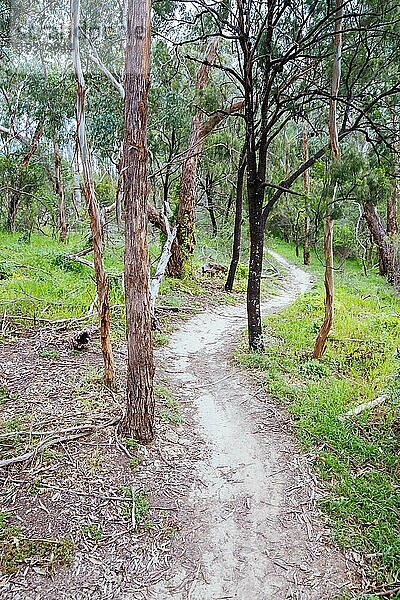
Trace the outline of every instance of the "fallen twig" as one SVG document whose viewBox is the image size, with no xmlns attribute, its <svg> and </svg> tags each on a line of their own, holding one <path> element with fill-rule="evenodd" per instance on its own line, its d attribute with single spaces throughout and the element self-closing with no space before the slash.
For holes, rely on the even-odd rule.
<svg viewBox="0 0 400 600">
<path fill-rule="evenodd" d="M 80 428 L 80 432 L 70 436 L 62 436 L 54 437 L 54 432 L 36 445 L 34 449 L 21 455 L 2 460 L 0 462 L 0 468 L 9 466 L 17 463 L 29 461 L 36 457 L 39 451 L 53 446 L 63 442 L 67 442 L 76 440 L 92 433 L 102 427 L 115 425 L 115 420 L 102 426 L 95 425 L 89 426 L 83 426 Z"/>
<path fill-rule="evenodd" d="M 132 502 L 131 513 L 131 519 L 132 529 L 134 530 L 136 529 L 136 525 L 135 506 L 135 490 L 133 484 L 131 487 L 131 498 Z"/>
<path fill-rule="evenodd" d="M 388 590 L 376 591 L 372 591 L 371 593 L 376 596 L 381 597 L 392 597 L 400 591 L 400 586 Z"/>
<path fill-rule="evenodd" d="M 97 423 L 80 425 L 56 430 L 39 431 L 23 430 L 18 430 L 0 434 L 0 439 L 17 436 L 18 435 L 41 436 L 49 436 L 57 434 L 65 433 L 69 433 L 77 431 L 82 431 L 87 429 L 102 428 L 115 425 L 118 421 L 114 420 L 112 421 L 108 421 L 102 425 Z"/>
<path fill-rule="evenodd" d="M 388 395 L 381 395 L 375 399 L 365 403 L 363 403 L 351 409 L 344 414 L 339 416 L 339 420 L 343 420 L 346 418 L 357 415 L 368 409 L 373 408 L 382 404 L 388 399 Z"/>
<path fill-rule="evenodd" d="M 83 258 L 77 254 L 71 254 L 67 256 L 69 259 L 80 263 L 91 268 L 92 269 L 94 269 L 94 263 Z"/>
</svg>

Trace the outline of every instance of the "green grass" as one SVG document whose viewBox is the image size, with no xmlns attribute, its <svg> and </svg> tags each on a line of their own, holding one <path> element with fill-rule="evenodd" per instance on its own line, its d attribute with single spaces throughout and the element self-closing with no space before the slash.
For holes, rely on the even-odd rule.
<svg viewBox="0 0 400 600">
<path fill-rule="evenodd" d="M 148 523 L 146 519 L 150 511 L 150 505 L 148 493 L 143 490 L 141 490 L 134 493 L 134 503 L 135 519 L 136 527 L 138 528 L 142 526 L 146 528 Z M 125 507 L 124 512 L 125 518 L 130 522 L 132 518 L 132 507 L 133 503 L 131 502 L 132 496 L 132 488 L 128 487 L 123 487 L 121 491 L 123 492 L 124 497 L 128 499 L 128 503 Z"/>
<path fill-rule="evenodd" d="M 184 421 L 182 414 L 182 410 L 181 406 L 179 402 L 173 395 L 167 387 L 162 385 L 154 385 L 154 392 L 157 397 L 163 400 L 164 405 L 165 409 L 160 412 L 160 417 L 162 421 L 171 425 L 178 426 L 182 425 Z"/>
<path fill-rule="evenodd" d="M 83 526 L 81 529 L 81 534 L 86 538 L 96 542 L 102 541 L 104 537 L 104 533 L 101 527 L 95 524 L 90 524 Z"/>
<path fill-rule="evenodd" d="M 74 546 L 71 540 L 65 539 L 56 540 L 50 539 L 31 539 L 23 537 L 21 529 L 15 526 L 9 525 L 9 515 L 1 511 L 0 516 L 0 572 L 5 576 L 10 575 L 16 572 L 24 565 L 33 561 L 38 566 L 45 567 L 50 575 L 55 568 L 63 565 L 67 565 L 72 562 Z"/>
<path fill-rule="evenodd" d="M 89 268 L 68 259 L 67 254 L 77 251 L 85 246 L 84 240 L 76 236 L 71 236 L 68 244 L 64 245 L 50 237 L 32 234 L 30 243 L 19 234 L 0 233 L 0 271 L 2 275 L 0 281 L 0 311 L 8 314 L 50 319 L 76 317 L 84 315 L 92 302 L 94 294 L 94 285 Z"/>
<path fill-rule="evenodd" d="M 0 231 L 0 316 L 5 315 L 10 320 L 12 316 L 28 318 L 28 320 L 20 319 L 23 324 L 41 326 L 41 319 L 51 320 L 83 317 L 87 314 L 95 295 L 95 283 L 93 270 L 89 267 L 70 259 L 68 255 L 78 252 L 89 245 L 88 237 L 77 233 L 69 234 L 66 245 L 49 235 L 33 234 L 29 237 L 20 233 L 9 233 Z M 110 303 L 112 307 L 112 323 L 114 336 L 122 335 L 124 328 L 124 302 L 121 276 L 123 269 L 123 236 L 108 239 L 105 256 L 105 264 L 110 286 Z M 160 303 L 180 307 L 183 295 L 195 296 L 203 292 L 203 287 L 192 274 L 188 273 L 182 280 L 175 280 L 165 277 L 160 289 Z M 153 244 L 149 248 L 151 262 L 155 264 L 158 260 L 160 253 L 160 247 Z M 156 334 L 156 345 L 165 345 L 165 338 Z M 84 259 L 92 260 L 92 254 L 87 254 Z"/>
<path fill-rule="evenodd" d="M 310 270 L 318 276 L 318 282 L 309 293 L 299 298 L 288 309 L 265 319 L 266 349 L 264 354 L 253 354 L 242 350 L 237 353 L 237 361 L 245 367 L 258 369 L 270 395 L 285 405 L 294 417 L 298 434 L 306 449 L 313 452 L 316 466 L 324 482 L 325 493 L 321 506 L 328 516 L 336 539 L 342 545 L 373 556 L 370 561 L 371 573 L 380 584 L 399 582 L 400 578 L 400 401 L 400 355 L 400 300 L 382 278 L 372 273 L 366 278 L 357 262 L 347 262 L 335 275 L 335 318 L 326 353 L 321 362 L 311 359 L 313 344 L 323 318 L 322 268 L 314 256 Z M 375 398 L 386 392 L 391 397 L 384 405 L 342 421 L 338 418 L 351 408 Z M 292 262 L 296 262 L 293 248 L 280 243 L 274 247 Z"/>
</svg>

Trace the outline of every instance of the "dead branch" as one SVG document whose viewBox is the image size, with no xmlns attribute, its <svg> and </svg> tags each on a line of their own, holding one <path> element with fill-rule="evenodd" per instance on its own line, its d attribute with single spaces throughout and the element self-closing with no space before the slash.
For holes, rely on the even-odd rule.
<svg viewBox="0 0 400 600">
<path fill-rule="evenodd" d="M 0 468 L 10 466 L 10 465 L 29 461 L 35 458 L 40 451 L 56 445 L 60 443 L 73 441 L 89 435 L 99 429 L 115 425 L 116 421 L 115 420 L 101 426 L 97 425 L 84 425 L 79 428 L 78 432 L 73 435 L 60 436 L 54 437 L 57 431 L 53 432 L 47 437 L 36 445 L 34 449 L 21 455 L 2 460 L 0 462 Z"/>
<path fill-rule="evenodd" d="M 159 291 L 172 251 L 172 245 L 175 239 L 177 232 L 177 225 L 175 224 L 172 229 L 166 216 L 163 213 L 164 226 L 167 234 L 167 238 L 154 276 L 151 282 L 150 289 L 150 311 L 153 324 L 156 322 L 155 313 L 155 304 Z"/>
<path fill-rule="evenodd" d="M 94 270 L 94 262 L 90 261 L 87 260 L 76 254 L 71 254 L 67 257 L 71 260 L 78 262 L 87 266 Z"/>
<path fill-rule="evenodd" d="M 377 406 L 381 405 L 388 399 L 388 395 L 381 395 L 375 399 L 365 403 L 363 403 L 351 409 L 344 414 L 338 417 L 340 420 L 344 420 L 346 418 L 358 415 L 364 411 Z"/>
</svg>

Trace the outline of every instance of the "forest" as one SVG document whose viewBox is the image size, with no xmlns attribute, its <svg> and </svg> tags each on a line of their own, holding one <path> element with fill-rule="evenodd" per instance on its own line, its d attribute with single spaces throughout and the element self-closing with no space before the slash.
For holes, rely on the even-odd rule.
<svg viewBox="0 0 400 600">
<path fill-rule="evenodd" d="M 400 5 L 398 0 L 218 0 L 0 0 L 0 598 L 6 600 L 359 600 L 400 599 L 400 241 L 398 213 L 400 194 Z"/>
</svg>

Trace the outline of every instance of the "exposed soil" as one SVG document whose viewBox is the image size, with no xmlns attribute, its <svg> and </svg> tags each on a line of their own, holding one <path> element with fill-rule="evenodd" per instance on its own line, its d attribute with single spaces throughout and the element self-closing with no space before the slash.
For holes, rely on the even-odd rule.
<svg viewBox="0 0 400 600">
<path fill-rule="evenodd" d="M 235 334 L 242 329 L 245 316 L 244 306 L 213 309 L 194 317 L 173 335 L 168 348 L 171 366 L 170 378 L 183 398 L 192 397 L 196 410 L 196 420 L 207 448 L 207 456 L 197 466 L 197 479 L 188 502 L 188 509 L 194 514 L 183 533 L 185 552 L 197 566 L 196 577 L 192 578 L 193 566 L 186 567 L 183 561 L 177 561 L 172 579 L 159 584 L 154 597 L 158 599 L 169 598 L 176 600 L 212 600 L 229 598 L 258 600 L 295 598 L 305 600 L 321 600 L 336 597 L 345 589 L 350 590 L 357 579 L 354 568 L 329 540 L 329 533 L 324 527 L 315 506 L 317 486 L 306 457 L 300 453 L 294 442 L 287 415 L 230 362 L 229 355 L 234 348 Z M 287 285 L 278 296 L 265 302 L 262 313 L 270 314 L 284 307 L 311 285 L 309 275 L 273 254 L 289 271 Z"/>
<path fill-rule="evenodd" d="M 0 597 L 5 600 L 112 600 L 154 599 L 159 600 L 277 599 L 328 600 L 357 584 L 354 566 L 334 547 L 314 503 L 318 489 L 307 459 L 295 444 L 287 415 L 229 360 L 236 338 L 245 325 L 244 307 L 220 306 L 193 316 L 172 335 L 168 347 L 157 351 L 158 383 L 166 385 L 181 402 L 184 424 L 179 427 L 166 422 L 165 415 L 168 410 L 161 398 L 158 402 L 158 437 L 151 448 L 137 450 L 140 466 L 133 471 L 112 426 L 104 426 L 82 439 L 62 443 L 39 454 L 29 465 L 19 464 L 2 471 L 2 511 L 7 510 L 26 538 L 50 539 L 70 538 L 75 542 L 74 564 L 59 570 L 35 560 L 23 565 L 18 573 L 0 578 Z M 3 423 L 20 418 L 13 426 L 31 430 L 54 430 L 89 422 L 105 425 L 120 414 L 124 396 L 105 391 L 96 377 L 102 360 L 97 346 L 77 356 L 71 352 L 64 332 L 41 331 L 0 348 L 1 382 L 8 387 L 8 399 L 1 409 Z M 289 273 L 284 290 L 263 305 L 266 314 L 280 309 L 310 285 L 309 275 L 285 263 Z M 135 532 L 128 514 L 131 503 L 123 494 L 132 489 L 149 493 L 151 511 Z M 94 524 L 104 532 L 101 540 L 92 540 L 84 529 Z M 125 363 L 125 351 L 122 347 L 117 355 L 119 365 Z M 121 368 L 118 385 L 123 389 L 124 374 Z M 24 436 L 21 451 L 32 442 Z"/>
</svg>

